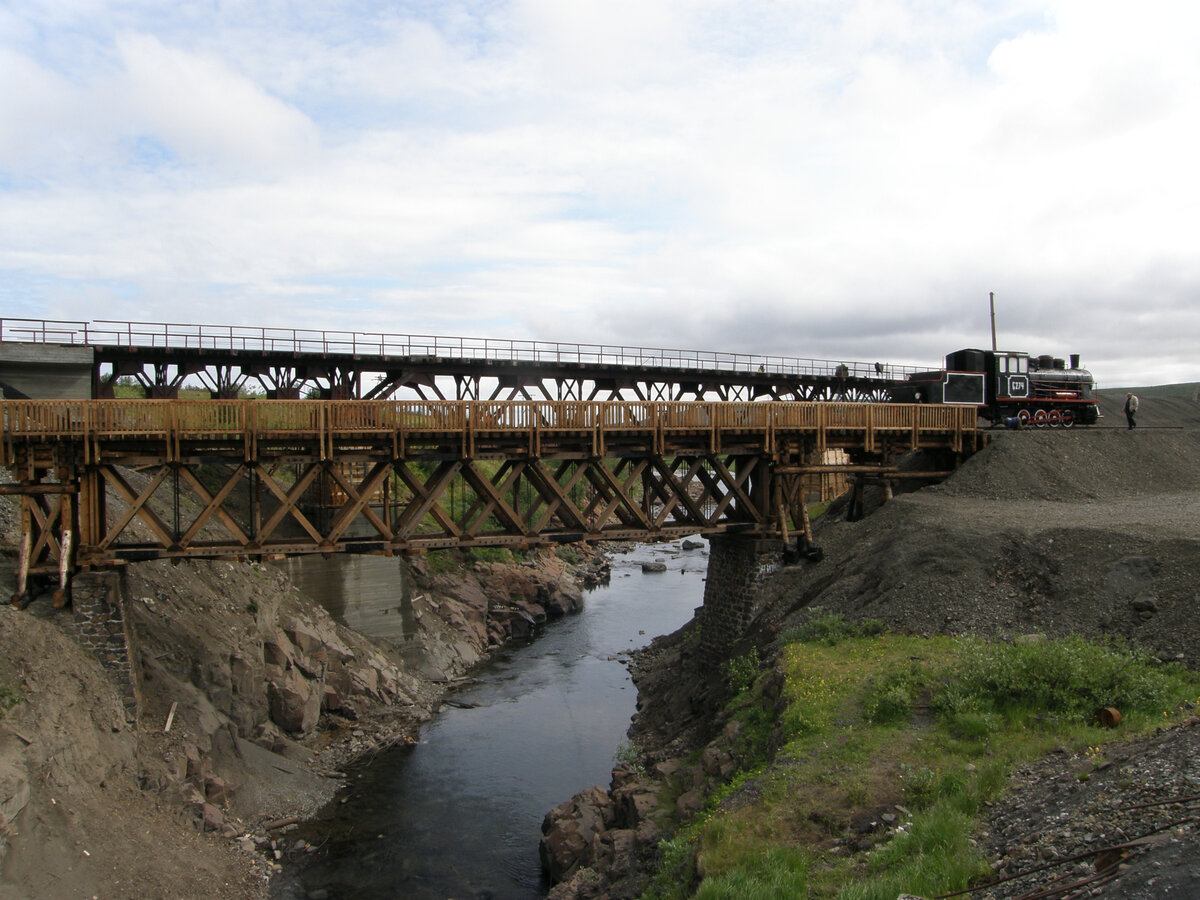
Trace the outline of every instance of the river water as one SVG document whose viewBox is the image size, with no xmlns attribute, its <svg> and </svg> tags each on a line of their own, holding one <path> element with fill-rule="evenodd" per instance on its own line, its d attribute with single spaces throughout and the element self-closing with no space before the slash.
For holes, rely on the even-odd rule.
<svg viewBox="0 0 1200 900">
<path fill-rule="evenodd" d="M 469 900 L 528 900 L 544 896 L 546 889 L 537 852 L 541 821 L 548 810 L 590 785 L 606 786 L 636 705 L 636 693 L 621 656 L 683 625 L 702 601 L 707 551 L 680 551 L 677 545 L 641 546 L 613 557 L 611 582 L 586 592 L 583 612 L 552 623 L 530 642 L 508 648 L 481 669 L 422 730 L 419 743 L 384 753 L 352 775 L 348 789 L 301 835 L 322 848 L 290 865 L 276 882 L 274 897 L 314 900 Z M 642 561 L 666 562 L 666 573 L 642 573 Z"/>
</svg>

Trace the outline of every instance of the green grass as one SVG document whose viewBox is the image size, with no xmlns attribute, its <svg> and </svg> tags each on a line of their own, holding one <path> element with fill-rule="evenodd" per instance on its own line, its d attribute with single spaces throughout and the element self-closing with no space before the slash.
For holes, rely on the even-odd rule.
<svg viewBox="0 0 1200 900">
<path fill-rule="evenodd" d="M 1001 793 L 1013 768 L 1053 750 L 1066 751 L 1085 778 L 1102 756 L 1102 744 L 1170 722 L 1184 702 L 1197 697 L 1200 678 L 1178 666 L 1160 664 L 1137 650 L 1075 639 L 1006 645 L 965 638 L 857 634 L 876 626 L 849 623 L 818 611 L 781 652 L 782 697 L 777 704 L 764 701 L 762 676 L 738 692 L 730 709 L 741 730 L 731 750 L 743 771 L 711 796 L 705 810 L 659 847 L 662 867 L 644 895 L 649 900 L 685 898 L 828 898 L 832 900 L 893 900 L 902 891 L 927 896 L 964 889 L 988 874 L 988 863 L 970 843 L 981 806 Z M 870 837 L 882 844 L 869 852 L 855 850 L 851 823 L 899 806 L 912 813 L 890 840 L 880 831 Z M 1124 713 L 1121 728 L 1106 731 L 1092 721 L 1100 706 L 1115 706 Z M 745 682 L 749 654 L 729 666 Z"/>
<path fill-rule="evenodd" d="M 4 715 L 15 706 L 23 699 L 18 691 L 11 687 L 6 683 L 0 681 L 0 716 Z"/>
<path fill-rule="evenodd" d="M 580 565 L 581 557 L 578 549 L 569 545 L 561 545 L 555 548 L 555 555 L 569 565 Z"/>
</svg>

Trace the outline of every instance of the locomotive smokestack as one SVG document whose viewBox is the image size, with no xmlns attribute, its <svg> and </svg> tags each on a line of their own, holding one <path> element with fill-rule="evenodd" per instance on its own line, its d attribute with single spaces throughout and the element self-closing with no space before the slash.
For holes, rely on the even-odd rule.
<svg viewBox="0 0 1200 900">
<path fill-rule="evenodd" d="M 1080 354 L 1074 353 L 1070 355 L 1070 365 L 1071 369 L 1080 369 Z"/>
<path fill-rule="evenodd" d="M 996 325 L 995 315 L 994 292 L 989 292 L 990 315 L 991 321 L 991 329 L 992 349 L 993 353 L 997 351 Z"/>
</svg>

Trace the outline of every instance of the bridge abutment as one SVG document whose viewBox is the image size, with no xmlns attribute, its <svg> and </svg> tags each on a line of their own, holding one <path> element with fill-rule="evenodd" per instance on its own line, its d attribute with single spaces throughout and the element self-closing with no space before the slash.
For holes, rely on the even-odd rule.
<svg viewBox="0 0 1200 900">
<path fill-rule="evenodd" d="M 136 721 L 141 705 L 141 682 L 137 659 L 135 637 L 129 615 L 129 603 L 121 574 L 114 571 L 90 571 L 77 574 L 72 580 L 72 606 L 77 639 L 81 646 L 92 654 L 110 674 L 117 686 L 130 719 Z"/>
<path fill-rule="evenodd" d="M 710 539 L 710 554 L 703 603 L 699 613 L 701 654 L 712 661 L 728 658 L 730 648 L 745 635 L 747 627 L 760 609 L 761 601 L 759 589 L 763 579 L 781 567 L 784 544 L 782 539 L 735 535 L 718 535 Z"/>
</svg>

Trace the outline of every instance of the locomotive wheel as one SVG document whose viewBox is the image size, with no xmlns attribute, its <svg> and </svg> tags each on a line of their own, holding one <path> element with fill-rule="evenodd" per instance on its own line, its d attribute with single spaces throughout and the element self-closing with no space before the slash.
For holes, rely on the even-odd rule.
<svg viewBox="0 0 1200 900">
<path fill-rule="evenodd" d="M 1047 415 L 1045 410 L 1039 409 L 1034 412 L 1033 421 L 1036 427 L 1043 428 L 1047 426 Z"/>
<path fill-rule="evenodd" d="M 1047 423 L 1049 427 L 1058 427 L 1061 423 L 1061 412 L 1058 410 L 1050 410 L 1047 414 Z"/>
<path fill-rule="evenodd" d="M 1063 428 L 1072 428 L 1075 422 L 1073 413 L 1067 409 L 1061 412 L 1061 422 Z"/>
<path fill-rule="evenodd" d="M 1029 425 L 1031 418 L 1029 411 L 1026 409 L 1020 409 L 1017 414 L 1017 418 L 1018 418 L 1022 427 L 1026 427 Z"/>
</svg>

